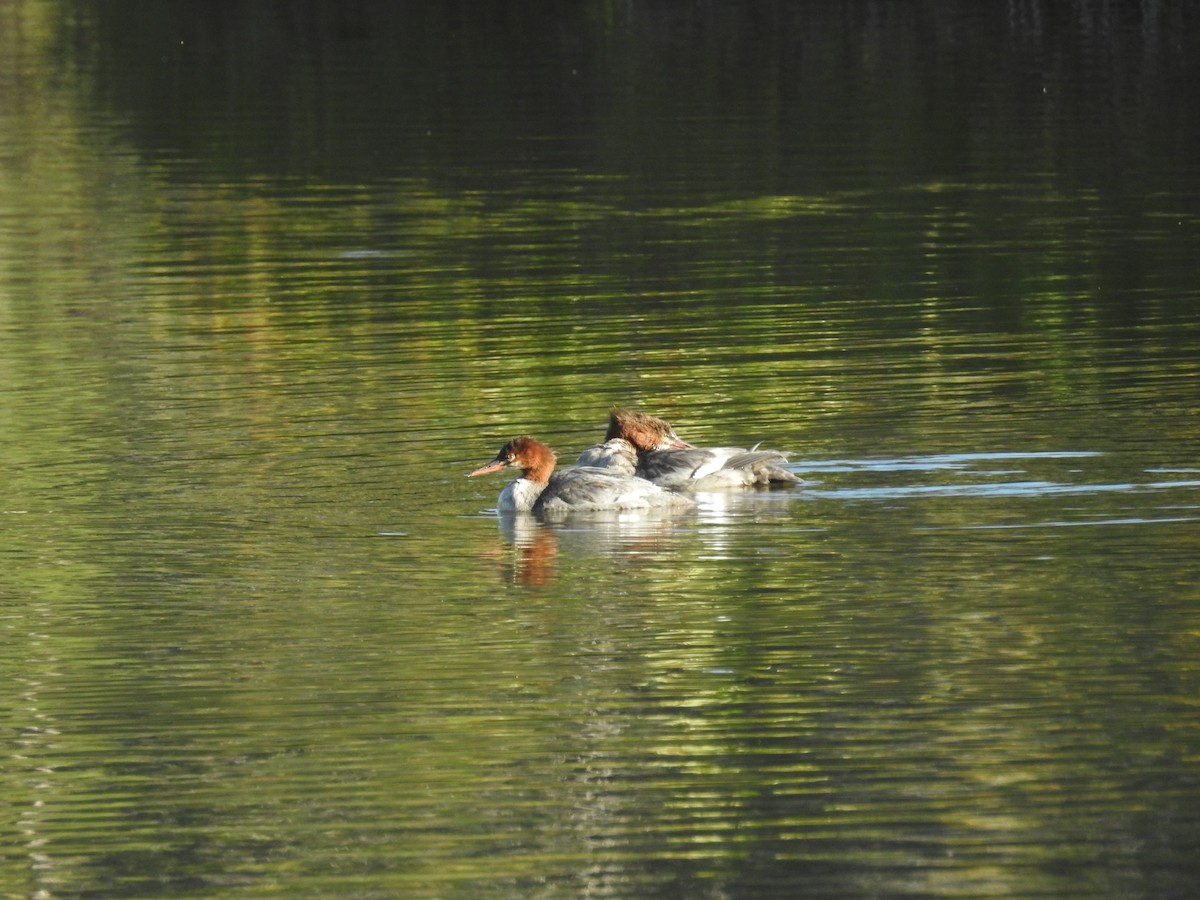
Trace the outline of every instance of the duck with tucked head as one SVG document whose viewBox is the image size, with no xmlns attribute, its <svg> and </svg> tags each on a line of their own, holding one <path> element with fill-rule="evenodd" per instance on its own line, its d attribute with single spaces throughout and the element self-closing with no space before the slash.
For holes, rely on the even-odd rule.
<svg viewBox="0 0 1200 900">
<path fill-rule="evenodd" d="M 497 506 L 501 512 L 526 512 L 560 514 L 568 512 L 611 510 L 681 510 L 695 505 L 690 499 L 616 468 L 581 466 L 555 471 L 556 455 L 547 445 L 528 436 L 520 436 L 506 443 L 493 460 L 469 473 L 468 478 L 515 466 L 521 470 L 521 476 L 502 489 Z"/>
<path fill-rule="evenodd" d="M 783 466 L 787 461 L 786 455 L 778 451 L 727 447 L 700 448 L 683 441 L 666 421 L 647 414 L 613 407 L 605 442 L 584 450 L 578 464 L 613 468 L 646 479 L 665 488 L 708 491 L 778 483 L 797 483 L 801 479 Z"/>
<path fill-rule="evenodd" d="M 694 449 L 692 445 L 682 440 L 668 423 L 659 418 L 614 407 L 611 411 L 609 425 L 604 442 L 585 449 L 577 460 L 578 465 L 595 466 L 614 469 L 643 477 L 639 471 L 639 453 L 648 451 Z"/>
</svg>

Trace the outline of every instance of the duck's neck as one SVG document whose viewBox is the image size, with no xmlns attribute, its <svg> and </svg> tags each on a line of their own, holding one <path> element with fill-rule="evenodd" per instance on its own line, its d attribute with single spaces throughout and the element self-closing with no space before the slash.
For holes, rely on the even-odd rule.
<svg viewBox="0 0 1200 900">
<path fill-rule="evenodd" d="M 523 477 L 506 486 L 501 492 L 498 504 L 499 510 L 507 512 L 528 512 L 532 510 L 537 499 L 548 485 L 542 482 L 535 482 Z"/>
<path fill-rule="evenodd" d="M 527 464 L 522 471 L 522 479 L 538 484 L 543 488 L 547 484 L 555 467 L 556 457 L 551 451 L 528 460 Z"/>
</svg>

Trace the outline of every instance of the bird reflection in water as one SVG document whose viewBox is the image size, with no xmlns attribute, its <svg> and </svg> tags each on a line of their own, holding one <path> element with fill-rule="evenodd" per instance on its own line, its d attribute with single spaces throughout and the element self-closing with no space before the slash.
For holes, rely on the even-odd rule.
<svg viewBox="0 0 1200 900">
<path fill-rule="evenodd" d="M 512 583 L 529 587 L 544 587 L 553 581 L 556 571 L 556 561 L 558 553 L 557 543 L 553 530 L 545 526 L 533 515 L 525 513 L 501 514 L 500 521 L 501 532 L 515 551 L 511 557 L 511 567 L 508 574 Z"/>
<path fill-rule="evenodd" d="M 695 520 L 690 511 L 626 511 L 608 510 L 575 514 L 549 523 L 529 513 L 502 513 L 498 519 L 501 533 L 514 550 L 505 580 L 531 587 L 542 587 L 551 583 L 557 575 L 559 555 L 570 558 L 601 556 L 629 560 L 655 555 L 667 545 L 676 543 L 689 529 L 680 528 L 681 524 Z"/>
</svg>

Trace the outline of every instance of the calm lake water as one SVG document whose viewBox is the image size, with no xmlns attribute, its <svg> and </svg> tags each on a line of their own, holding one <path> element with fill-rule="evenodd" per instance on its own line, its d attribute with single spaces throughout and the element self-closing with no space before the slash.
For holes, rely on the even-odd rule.
<svg viewBox="0 0 1200 900">
<path fill-rule="evenodd" d="M 1200 879 L 1200 111 L 1197 4 L 885 3 L 537 5 L 68 3 L 19 0 L 0 12 L 0 632 L 3 636 L 0 894 L 13 897 L 306 896 L 481 898 L 1186 897 Z M 568 459 L 601 436 L 613 403 L 661 414 L 694 444 L 765 444 L 789 451 L 802 487 L 705 496 L 687 515 L 588 517 L 550 525 L 495 514 L 503 477 L 465 479 L 513 435 L 534 433 Z"/>
</svg>

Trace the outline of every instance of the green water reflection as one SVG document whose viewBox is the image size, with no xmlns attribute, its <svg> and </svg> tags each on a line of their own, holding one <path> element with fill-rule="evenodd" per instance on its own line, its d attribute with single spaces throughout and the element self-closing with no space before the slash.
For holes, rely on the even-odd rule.
<svg viewBox="0 0 1200 900">
<path fill-rule="evenodd" d="M 561 13 L 489 9 L 478 18 L 411 7 L 296 5 L 289 21 L 259 5 L 111 4 L 81 10 L 29 1 L 1 13 L 0 258 L 0 419 L 4 765 L 0 891 L 14 895 L 711 896 L 1184 896 L 1196 880 L 1199 519 L 1195 101 L 1179 91 L 1195 62 L 1159 34 L 1193 35 L 1186 15 L 1097 24 L 1085 8 L 1038 27 L 1018 14 L 992 39 L 990 15 L 943 3 L 933 20 L 874 4 L 803 4 L 758 20 L 745 9 L 664 12 L 596 2 Z M 703 499 L 696 514 L 662 521 L 511 522 L 490 513 L 500 486 L 462 477 L 505 438 L 532 431 L 569 457 L 598 436 L 614 401 L 662 412 L 694 443 L 759 442 L 788 449 L 807 487 Z"/>
</svg>

